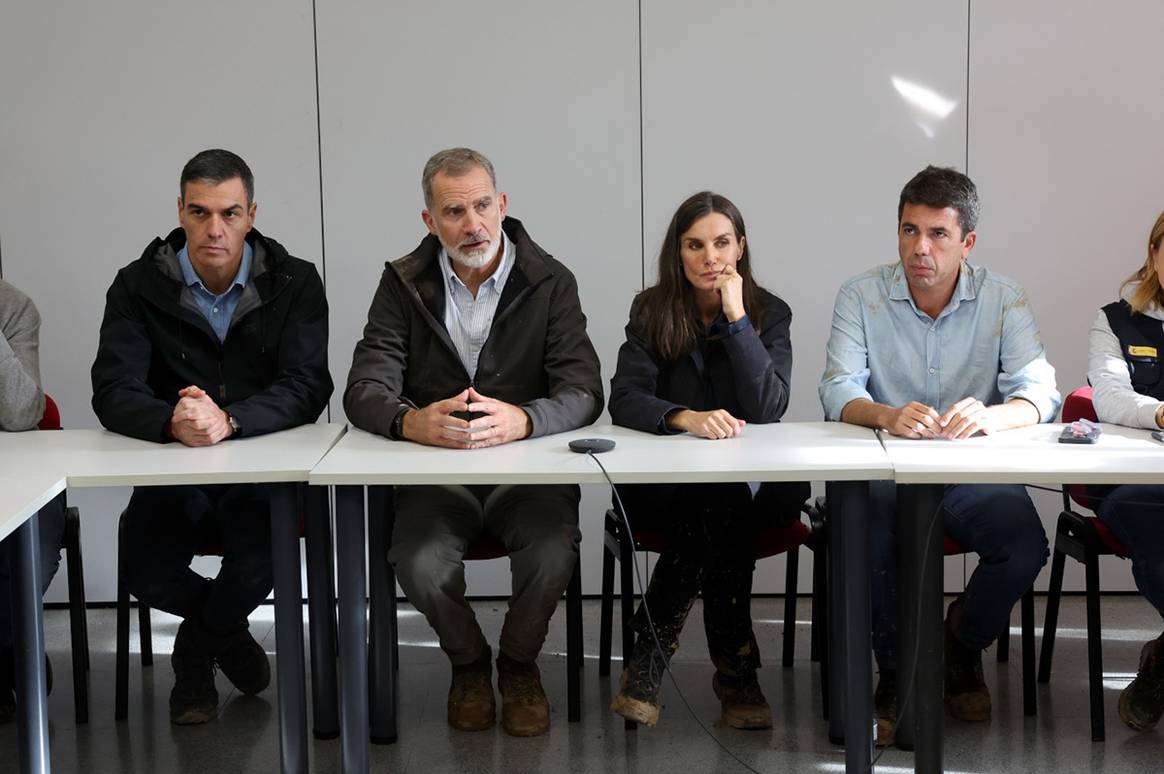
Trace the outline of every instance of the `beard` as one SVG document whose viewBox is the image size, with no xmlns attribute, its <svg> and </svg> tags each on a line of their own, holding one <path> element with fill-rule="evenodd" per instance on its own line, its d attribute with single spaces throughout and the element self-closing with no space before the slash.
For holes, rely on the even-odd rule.
<svg viewBox="0 0 1164 774">
<path fill-rule="evenodd" d="M 489 264 L 496 255 L 500 245 L 500 235 L 495 239 L 489 240 L 484 248 L 479 248 L 472 250 L 466 250 L 459 246 L 446 246 L 446 250 L 451 258 L 460 265 L 469 269 L 479 269 Z M 479 241 L 479 237 L 475 236 L 465 242 Z"/>
</svg>

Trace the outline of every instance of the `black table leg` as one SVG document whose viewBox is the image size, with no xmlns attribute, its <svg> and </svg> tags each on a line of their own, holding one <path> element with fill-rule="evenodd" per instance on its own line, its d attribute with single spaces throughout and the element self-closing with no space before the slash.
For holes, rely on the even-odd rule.
<svg viewBox="0 0 1164 774">
<path fill-rule="evenodd" d="M 313 486 L 304 488 L 304 527 L 307 568 L 310 642 L 313 735 L 317 739 L 333 739 L 339 736 L 337 680 L 337 634 L 333 553 L 328 487 Z"/>
<path fill-rule="evenodd" d="M 826 489 L 829 517 L 828 539 L 829 545 L 827 612 L 829 633 L 827 637 L 828 657 L 828 726 L 829 742 L 838 745 L 845 745 L 845 692 L 846 688 L 845 671 L 846 623 L 843 603 L 845 586 L 845 564 L 842 558 L 843 547 L 844 517 L 841 513 L 841 496 L 839 483 L 827 483 Z"/>
<path fill-rule="evenodd" d="M 832 482 L 829 495 L 830 531 L 836 552 L 829 560 L 834 582 L 839 579 L 843 587 L 837 607 L 843 611 L 844 632 L 835 638 L 841 646 L 831 668 L 844 664 L 844 675 L 834 674 L 830 684 L 843 686 L 845 697 L 830 707 L 830 726 L 834 717 L 843 717 L 846 752 L 846 771 L 851 774 L 868 772 L 871 764 L 873 743 L 873 717 L 869 580 L 870 574 L 868 516 L 868 482 Z M 839 574 L 833 567 L 844 567 Z"/>
<path fill-rule="evenodd" d="M 397 617 L 396 581 L 392 567 L 386 562 L 394 521 L 394 492 L 391 486 L 369 486 L 368 493 L 369 586 L 370 590 L 369 616 L 371 632 L 370 637 L 368 681 L 371 692 L 370 723 L 371 740 L 375 745 L 396 743 L 398 733 L 397 711 L 399 702 L 398 645 L 396 625 Z"/>
<path fill-rule="evenodd" d="M 45 665 L 39 534 L 39 515 L 33 515 L 13 532 L 8 539 L 12 572 L 12 598 L 15 662 L 15 675 L 19 740 L 18 745 L 21 774 L 34 772 L 47 774 L 51 769 L 46 693 L 47 689 Z"/>
<path fill-rule="evenodd" d="M 944 533 L 941 508 L 944 491 L 943 485 L 902 485 L 898 487 L 899 607 L 899 630 L 898 686 L 903 690 L 913 674 L 914 684 L 910 701 L 913 708 L 899 719 L 897 738 L 900 744 L 903 730 L 915 749 L 915 770 L 921 772 L 940 772 L 942 768 L 942 740 L 944 671 L 942 634 L 943 548 Z M 899 705 L 907 699 L 904 695 L 899 695 Z"/>
<path fill-rule="evenodd" d="M 286 774 L 308 774 L 308 758 L 304 666 L 302 585 L 300 572 L 298 484 L 271 484 L 271 516 L 273 575 L 275 599 L 275 617 L 281 770 Z"/>
<path fill-rule="evenodd" d="M 336 486 L 336 538 L 339 598 L 339 616 L 342 771 L 358 774 L 369 770 L 368 717 L 366 590 L 366 577 L 364 539 L 364 490 L 362 486 Z"/>
</svg>

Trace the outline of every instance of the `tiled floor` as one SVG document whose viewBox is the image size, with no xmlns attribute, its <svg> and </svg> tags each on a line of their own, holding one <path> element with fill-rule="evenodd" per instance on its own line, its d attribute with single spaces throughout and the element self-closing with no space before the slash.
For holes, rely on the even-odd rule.
<svg viewBox="0 0 1164 774">
<path fill-rule="evenodd" d="M 746 732 L 714 727 L 719 708 L 713 696 L 699 609 L 693 610 L 673 671 L 698 721 L 689 715 L 673 686 L 665 689 L 665 707 L 659 727 L 628 733 L 608 708 L 618 663 L 610 680 L 596 674 L 598 602 L 585 602 L 586 657 L 583 722 L 571 726 L 565 719 L 564 616 L 556 617 L 540 664 L 553 709 L 553 727 L 549 735 L 535 739 L 511 739 L 498 729 L 470 735 L 449 730 L 443 719 L 449 670 L 424 621 L 406 605 L 401 607 L 402 725 L 398 744 L 371 747 L 372 770 L 404 773 L 471 772 L 746 772 L 733 755 L 758 772 L 843 771 L 843 751 L 831 745 L 820 712 L 818 668 L 809 662 L 808 600 L 800 602 L 796 665 L 789 670 L 779 667 L 781 599 L 760 599 L 753 604 L 766 666 L 760 679 L 777 718 L 772 731 Z M 274 685 L 258 698 L 238 697 L 220 675 L 218 682 L 222 703 L 220 719 L 201 727 L 173 727 L 166 717 L 171 679 L 168 655 L 177 620 L 154 613 L 156 666 L 145 670 L 132 660 L 129 721 L 113 722 L 114 612 L 90 611 L 92 655 L 90 724 L 78 728 L 73 721 L 67 613 L 53 610 L 46 615 L 46 633 L 56 672 L 56 688 L 50 700 L 53 769 L 57 772 L 270 772 L 278 769 Z M 1141 642 L 1160 634 L 1161 620 L 1139 596 L 1111 596 L 1104 598 L 1107 743 L 1091 743 L 1088 722 L 1083 604 L 1081 598 L 1068 598 L 1063 606 L 1052 684 L 1039 687 L 1039 716 L 1026 719 L 1021 709 L 1021 663 L 1016 610 L 1011 661 L 1000 672 L 991 652 L 984 664 L 996 711 L 989 726 L 946 721 L 945 759 L 946 770 L 962 772 L 1143 772 L 1164 770 L 1164 741 L 1158 733 L 1134 734 L 1116 716 L 1117 694 L 1135 672 Z M 311 742 L 312 771 L 339 772 L 339 741 Z M 505 610 L 503 601 L 474 604 L 486 632 L 495 640 Z M 15 727 L 0 728 L 0 772 L 17 770 Z M 913 755 L 891 748 L 880 760 L 877 771 L 912 771 Z M 271 607 L 264 607 L 252 618 L 254 634 L 273 650 Z M 1038 598 L 1035 619 L 1042 623 L 1043 599 Z"/>
</svg>

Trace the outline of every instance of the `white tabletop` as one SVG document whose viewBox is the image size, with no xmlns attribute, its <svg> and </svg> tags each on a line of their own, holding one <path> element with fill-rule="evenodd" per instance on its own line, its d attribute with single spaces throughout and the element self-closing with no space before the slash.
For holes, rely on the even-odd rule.
<svg viewBox="0 0 1164 774">
<path fill-rule="evenodd" d="M 227 483 L 264 483 L 305 481 L 309 472 L 344 433 L 344 426 L 335 424 L 313 424 L 265 435 L 228 440 L 210 447 L 191 448 L 178 443 L 153 443 L 130 438 L 102 430 L 69 430 L 20 433 L 0 433 L 0 470 L 5 475 L 25 475 L 47 471 L 59 471 L 66 475 L 69 487 L 93 487 Z"/>
<path fill-rule="evenodd" d="M 566 445 L 571 439 L 597 437 L 615 440 L 616 449 L 598 456 L 616 483 L 747 481 L 845 480 L 891 479 L 893 470 L 873 431 L 845 424 L 820 422 L 748 425 L 739 438 L 711 441 L 688 435 L 660 436 L 608 425 L 592 426 L 575 431 L 483 449 L 453 450 L 393 441 L 353 428 L 312 471 L 309 483 L 323 485 L 395 484 L 599 483 L 606 481 L 597 465 L 587 455 L 571 452 Z"/>
<path fill-rule="evenodd" d="M 1141 483 L 1164 484 L 1164 445 L 1150 438 L 1149 431 L 1103 423 L 1097 444 L 1064 444 L 1058 442 L 1063 424 L 1040 424 L 994 434 L 956 441 L 940 440 L 910 440 L 882 433 L 882 439 L 894 469 L 896 482 L 907 484 L 1008 483 L 1049 485 L 1074 484 L 1124 484 Z"/>
<path fill-rule="evenodd" d="M 66 487 L 64 475 L 45 473 L 17 477 L 6 473 L 0 479 L 0 540 L 7 536 Z"/>
</svg>

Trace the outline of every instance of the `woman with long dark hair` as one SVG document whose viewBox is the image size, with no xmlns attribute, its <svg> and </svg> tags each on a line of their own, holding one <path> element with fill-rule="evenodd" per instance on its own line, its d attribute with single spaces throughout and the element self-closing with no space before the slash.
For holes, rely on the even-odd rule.
<svg viewBox="0 0 1164 774">
<path fill-rule="evenodd" d="M 1150 232 L 1146 261 L 1122 286 L 1121 299 L 1102 308 L 1089 333 L 1088 379 L 1093 388 L 1093 402 L 1098 418 L 1104 422 L 1151 429 L 1164 428 L 1164 270 L 1164 213 L 1160 214 Z M 1096 512 L 1129 551 L 1136 588 L 1164 616 L 1164 485 L 1126 485 L 1092 489 L 1092 494 L 1102 496 L 1095 506 Z M 1143 645 L 1137 676 L 1120 694 L 1119 716 L 1131 728 L 1142 731 L 1154 728 L 1164 711 L 1164 634 Z"/>
<path fill-rule="evenodd" d="M 730 439 L 743 432 L 746 424 L 777 422 L 787 408 L 792 357 L 789 335 L 791 311 L 783 301 L 755 284 L 742 214 L 726 197 L 703 191 L 683 201 L 672 218 L 660 251 L 657 283 L 634 298 L 611 389 L 609 411 L 615 424 L 658 434 L 686 433 L 706 439 Z M 755 499 L 747 482 L 732 483 L 636 485 L 619 488 L 631 527 L 664 531 L 667 547 L 657 562 L 645 596 L 655 631 L 653 635 L 642 607 L 633 620 L 637 644 L 627 660 L 612 709 L 626 718 L 653 726 L 659 718 L 661 680 L 693 601 L 702 591 L 705 628 L 714 671 L 713 689 L 721 701 L 723 724 L 738 728 L 770 728 L 772 714 L 758 683 L 759 652 L 752 628 L 750 606 L 756 531 L 760 517 L 794 514 L 807 495 L 807 485 L 762 486 Z"/>
</svg>

